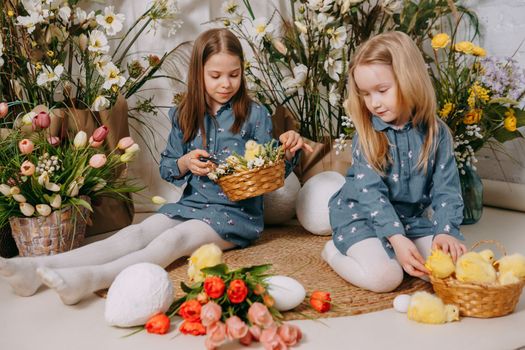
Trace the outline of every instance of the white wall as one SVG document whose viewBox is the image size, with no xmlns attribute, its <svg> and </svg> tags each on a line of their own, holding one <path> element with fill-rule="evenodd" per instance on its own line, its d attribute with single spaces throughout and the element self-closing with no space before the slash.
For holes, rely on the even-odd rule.
<svg viewBox="0 0 525 350">
<path fill-rule="evenodd" d="M 508 56 L 513 54 L 525 38 L 525 0 L 465 0 L 464 5 L 474 10 L 478 15 L 480 20 L 482 36 L 480 44 L 487 49 L 488 55 Z M 183 24 L 175 36 L 168 39 L 167 29 L 160 29 L 155 37 L 150 33 L 147 38 L 138 42 L 134 50 L 147 53 L 161 53 L 169 50 L 185 40 L 193 40 L 199 33 L 214 25 L 204 23 L 220 15 L 221 0 L 180 0 Z M 505 180 L 525 184 L 525 148 L 522 140 L 507 143 L 508 152 L 519 162 L 512 161 L 500 154 L 496 162 L 494 152 L 484 150 L 480 155 L 479 170 L 483 177 L 498 180 Z M 159 194 L 172 201 L 178 198 L 180 192 L 173 186 L 160 179 L 156 163 L 148 153 L 145 145 L 138 161 L 133 165 L 131 174 L 144 182 L 150 188 L 143 192 L 146 197 Z M 145 10 L 147 2 L 132 0 L 114 0 L 110 1 L 119 11 L 126 14 L 128 24 Z M 167 80 L 158 80 L 148 85 L 155 94 L 157 104 L 170 107 L 173 88 Z M 284 11 L 289 4 L 289 0 L 251 0 L 257 16 L 269 16 L 275 7 Z M 156 118 L 151 116 L 149 122 L 161 135 L 157 140 L 159 151 L 164 148 L 166 137 L 169 131 L 169 123 L 166 117 L 167 109 L 162 109 L 163 115 Z M 141 211 L 155 209 L 146 198 L 137 197 L 137 209 Z M 515 56 L 525 68 L 525 45 L 518 50 Z"/>
</svg>

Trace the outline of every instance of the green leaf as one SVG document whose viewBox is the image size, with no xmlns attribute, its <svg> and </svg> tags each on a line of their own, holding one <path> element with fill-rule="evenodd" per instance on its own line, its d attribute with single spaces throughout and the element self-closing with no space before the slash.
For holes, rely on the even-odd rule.
<svg viewBox="0 0 525 350">
<path fill-rule="evenodd" d="M 201 272 L 208 275 L 217 275 L 219 276 L 224 275 L 228 272 L 228 268 L 226 264 L 220 264 L 210 267 L 208 267 L 201 269 Z"/>
<path fill-rule="evenodd" d="M 494 138 L 500 142 L 503 143 L 510 140 L 520 137 L 523 137 L 520 132 L 516 131 L 511 132 L 502 127 L 502 128 L 497 129 L 494 133 Z"/>
<path fill-rule="evenodd" d="M 190 293 L 194 290 L 189 286 L 187 285 L 183 282 L 181 282 L 180 285 L 183 292 L 188 293 Z"/>
<path fill-rule="evenodd" d="M 86 201 L 82 199 L 75 197 L 70 199 L 71 203 L 72 203 L 75 205 L 84 207 L 90 211 L 93 212 L 93 210 L 90 204 Z"/>
<path fill-rule="evenodd" d="M 259 276 L 271 268 L 273 266 L 270 264 L 266 264 L 264 265 L 260 265 L 252 266 L 248 268 L 244 269 L 244 272 L 248 272 L 255 276 Z"/>
</svg>

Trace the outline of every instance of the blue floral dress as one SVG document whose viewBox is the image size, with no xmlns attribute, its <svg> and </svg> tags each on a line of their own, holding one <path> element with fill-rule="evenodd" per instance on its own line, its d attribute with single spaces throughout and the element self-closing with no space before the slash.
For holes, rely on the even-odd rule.
<svg viewBox="0 0 525 350">
<path fill-rule="evenodd" d="M 390 154 L 392 162 L 383 176 L 375 172 L 360 152 L 356 135 L 352 143 L 353 163 L 347 173 L 345 183 L 339 191 L 333 195 L 329 202 L 330 221 L 333 231 L 334 244 L 344 256 L 349 247 L 364 239 L 374 237 L 379 238 L 390 257 L 394 257 L 394 252 L 386 237 L 396 234 L 402 234 L 412 239 L 442 233 L 447 233 L 460 239 L 464 239 L 459 230 L 463 217 L 463 203 L 457 166 L 455 161 L 452 137 L 445 124 L 440 121 L 437 151 L 429 159 L 427 174 L 417 168 L 418 157 L 423 148 L 425 133 L 408 123 L 401 129 L 396 129 L 376 116 L 372 116 L 373 127 L 386 135 L 390 144 Z M 427 207 L 433 208 L 433 214 L 428 214 Z"/>
<path fill-rule="evenodd" d="M 183 134 L 178 124 L 177 117 L 177 110 L 174 106 L 168 113 L 172 121 L 172 127 L 165 151 L 161 153 L 160 170 L 161 177 L 177 186 L 187 184 L 179 201 L 163 205 L 158 211 L 172 218 L 199 219 L 210 225 L 222 238 L 244 248 L 260 236 L 264 226 L 263 219 L 263 197 L 259 196 L 236 202 L 230 201 L 223 192 L 220 186 L 212 181 L 206 176 L 196 176 L 189 171 L 182 177 L 176 161 L 182 156 L 195 149 L 204 149 L 200 130 L 193 141 L 183 144 Z M 231 103 L 227 103 L 220 108 L 215 118 L 206 113 L 205 120 L 205 128 L 208 139 L 206 150 L 221 161 L 233 153 L 244 154 L 245 150 L 245 143 L 249 140 L 255 140 L 262 145 L 272 139 L 272 125 L 271 116 L 265 108 L 255 103 L 251 104 L 249 116 L 238 134 L 234 134 L 230 130 L 234 121 L 233 109 Z M 290 173 L 297 160 L 299 151 L 291 162 L 286 162 L 286 176 Z"/>
</svg>

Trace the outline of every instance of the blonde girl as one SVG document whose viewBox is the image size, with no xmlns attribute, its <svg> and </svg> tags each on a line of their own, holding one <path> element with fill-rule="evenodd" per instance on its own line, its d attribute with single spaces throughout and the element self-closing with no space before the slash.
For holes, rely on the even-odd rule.
<svg viewBox="0 0 525 350">
<path fill-rule="evenodd" d="M 362 45 L 350 63 L 347 108 L 357 129 L 353 142 L 353 165 L 349 168 L 343 187 L 332 196 L 329 203 L 333 240 L 326 243 L 322 256 L 334 270 L 347 281 L 359 287 L 378 292 L 386 292 L 394 289 L 403 281 L 403 270 L 410 275 L 425 278 L 428 272 L 423 263 L 433 246 L 451 254 L 454 260 L 467 250 L 459 240 L 463 238 L 459 230 L 463 207 L 458 172 L 454 156 L 452 136 L 444 123 L 437 118 L 435 94 L 421 53 L 410 37 L 402 32 L 390 32 L 373 37 Z"/>
</svg>

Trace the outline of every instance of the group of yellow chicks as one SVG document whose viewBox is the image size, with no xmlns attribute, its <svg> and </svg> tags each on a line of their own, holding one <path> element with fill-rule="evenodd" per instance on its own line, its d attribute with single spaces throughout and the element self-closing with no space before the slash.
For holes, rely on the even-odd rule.
<svg viewBox="0 0 525 350">
<path fill-rule="evenodd" d="M 427 260 L 425 266 L 435 278 L 454 278 L 453 273 L 457 280 L 466 283 L 480 284 L 488 286 L 506 285 L 520 282 L 525 276 L 525 256 L 518 254 L 507 255 L 496 261 L 493 252 L 488 249 L 478 252 L 468 252 L 457 259 L 455 264 L 449 254 L 436 249 L 431 254 Z M 437 324 L 459 320 L 459 311 L 457 305 L 445 305 L 439 297 L 426 292 L 417 292 L 411 296 L 407 311 L 407 318 L 419 322 Z"/>
</svg>

